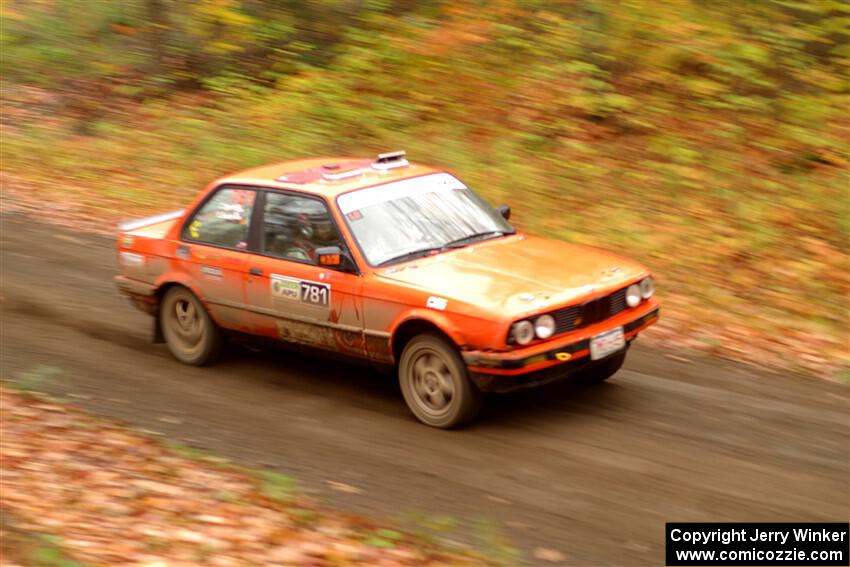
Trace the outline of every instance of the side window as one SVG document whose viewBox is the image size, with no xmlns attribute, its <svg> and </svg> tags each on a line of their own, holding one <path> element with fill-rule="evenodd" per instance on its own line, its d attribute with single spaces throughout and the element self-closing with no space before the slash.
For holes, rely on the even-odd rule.
<svg viewBox="0 0 850 567">
<path fill-rule="evenodd" d="M 266 192 L 263 234 L 262 239 L 263 253 L 280 258 L 312 264 L 317 264 L 316 249 L 327 246 L 343 246 L 339 233 L 324 203 L 317 199 L 282 193 Z"/>
<path fill-rule="evenodd" d="M 201 208 L 195 215 L 184 230 L 184 238 L 203 243 L 230 248 L 241 249 L 246 249 L 247 245 L 251 215 L 256 196 L 256 192 L 252 190 L 232 188 L 225 188 L 217 191 Z"/>
</svg>

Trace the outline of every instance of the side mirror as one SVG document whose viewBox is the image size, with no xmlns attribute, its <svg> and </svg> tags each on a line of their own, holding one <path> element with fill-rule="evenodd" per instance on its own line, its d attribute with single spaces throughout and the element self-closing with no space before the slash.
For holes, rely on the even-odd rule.
<svg viewBox="0 0 850 567">
<path fill-rule="evenodd" d="M 505 220 L 509 220 L 511 215 L 511 209 L 509 205 L 503 204 L 496 208 L 496 210 Z"/>
<path fill-rule="evenodd" d="M 332 267 L 336 268 L 341 266 L 342 262 L 342 250 L 337 246 L 318 247 L 315 251 L 317 261 L 320 266 Z"/>
<path fill-rule="evenodd" d="M 357 267 L 353 260 L 347 252 L 342 250 L 339 246 L 318 247 L 315 251 L 317 262 L 319 266 L 332 268 L 357 273 Z"/>
</svg>

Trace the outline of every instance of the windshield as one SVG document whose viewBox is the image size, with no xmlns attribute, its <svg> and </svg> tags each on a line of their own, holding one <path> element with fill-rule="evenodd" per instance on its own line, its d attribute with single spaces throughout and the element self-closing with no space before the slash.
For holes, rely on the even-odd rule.
<svg viewBox="0 0 850 567">
<path fill-rule="evenodd" d="M 375 266 L 390 264 L 441 251 L 447 248 L 469 244 L 476 241 L 515 232 L 513 228 L 502 216 L 456 178 L 446 173 L 439 173 L 364 189 L 341 195 L 338 199 L 338 205 L 369 264 Z"/>
</svg>

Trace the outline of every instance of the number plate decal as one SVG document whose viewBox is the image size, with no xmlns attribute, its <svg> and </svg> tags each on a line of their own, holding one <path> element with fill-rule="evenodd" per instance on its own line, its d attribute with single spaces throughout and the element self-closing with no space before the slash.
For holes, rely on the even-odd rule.
<svg viewBox="0 0 850 567">
<path fill-rule="evenodd" d="M 129 252 L 121 252 L 119 257 L 121 264 L 127 267 L 132 267 L 143 266 L 145 263 L 145 258 L 143 255 Z"/>
<path fill-rule="evenodd" d="M 307 304 L 323 306 L 329 306 L 330 300 L 331 285 L 303 280 L 300 283 L 300 292 L 301 302 Z"/>
<path fill-rule="evenodd" d="M 623 327 L 618 327 L 610 331 L 592 337 L 590 341 L 590 346 L 591 360 L 597 360 L 623 349 L 625 346 Z"/>
</svg>

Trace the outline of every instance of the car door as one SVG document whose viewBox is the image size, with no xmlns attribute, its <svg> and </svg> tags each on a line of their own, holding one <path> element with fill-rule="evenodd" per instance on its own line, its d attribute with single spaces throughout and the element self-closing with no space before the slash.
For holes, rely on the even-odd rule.
<svg viewBox="0 0 850 567">
<path fill-rule="evenodd" d="M 365 355 L 361 301 L 362 280 L 353 265 L 332 268 L 318 265 L 315 250 L 322 247 L 337 246 L 346 251 L 346 246 L 324 200 L 318 197 L 293 192 L 268 190 L 262 193 L 258 204 L 263 211 L 254 218 L 262 218 L 257 253 L 250 256 L 246 282 L 247 298 L 253 313 L 254 333 L 290 342 L 360 356 Z"/>
<path fill-rule="evenodd" d="M 245 281 L 247 265 L 250 225 L 257 192 L 243 187 L 227 186 L 215 190 L 197 210 L 184 226 L 181 235 L 181 241 L 176 252 L 181 265 L 201 294 L 213 318 L 223 327 L 234 330 L 248 332 L 252 329 L 249 313 L 246 309 Z"/>
</svg>

